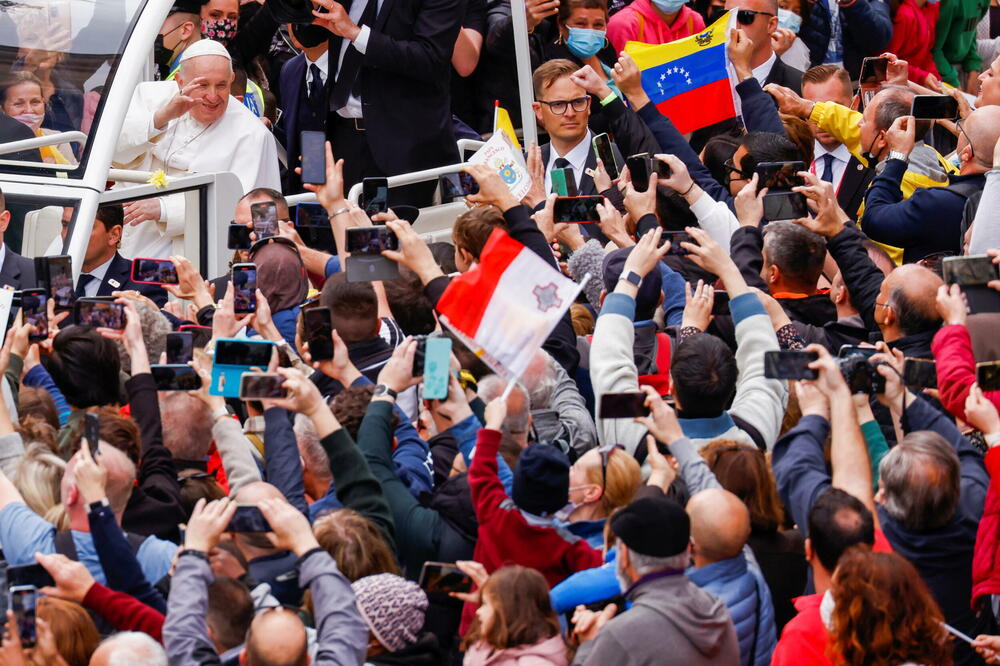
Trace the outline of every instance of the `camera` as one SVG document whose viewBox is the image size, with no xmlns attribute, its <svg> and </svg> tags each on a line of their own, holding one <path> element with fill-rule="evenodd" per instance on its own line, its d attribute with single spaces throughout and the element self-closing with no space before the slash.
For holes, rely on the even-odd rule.
<svg viewBox="0 0 1000 666">
<path fill-rule="evenodd" d="M 871 395 L 885 392 L 885 379 L 876 370 L 878 363 L 870 362 L 868 354 L 856 353 L 851 353 L 837 359 L 840 370 L 852 394 L 861 393 Z"/>
</svg>

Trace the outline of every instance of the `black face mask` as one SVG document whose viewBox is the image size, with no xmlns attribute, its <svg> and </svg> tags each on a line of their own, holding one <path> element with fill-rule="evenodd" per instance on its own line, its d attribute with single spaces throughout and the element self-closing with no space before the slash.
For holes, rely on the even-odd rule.
<svg viewBox="0 0 1000 666">
<path fill-rule="evenodd" d="M 292 24 L 291 29 L 293 35 L 298 42 L 305 48 L 311 48 L 319 45 L 328 40 L 331 34 L 326 28 L 316 25 L 312 25 Z"/>
<path fill-rule="evenodd" d="M 169 66 L 174 57 L 174 50 L 169 48 L 165 47 L 164 42 L 165 34 L 158 34 L 154 41 L 153 54 L 154 62 L 160 70 L 161 78 L 165 79 L 169 74 Z M 170 34 L 175 31 L 183 25 L 182 23 L 166 33 Z"/>
</svg>

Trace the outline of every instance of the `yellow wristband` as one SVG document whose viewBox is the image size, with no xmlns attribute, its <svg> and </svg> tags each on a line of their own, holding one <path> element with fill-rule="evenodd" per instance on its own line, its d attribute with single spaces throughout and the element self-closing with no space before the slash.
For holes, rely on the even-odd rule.
<svg viewBox="0 0 1000 666">
<path fill-rule="evenodd" d="M 612 102 L 617 98 L 617 94 L 612 91 L 611 93 L 600 101 L 601 106 L 606 106 Z"/>
</svg>

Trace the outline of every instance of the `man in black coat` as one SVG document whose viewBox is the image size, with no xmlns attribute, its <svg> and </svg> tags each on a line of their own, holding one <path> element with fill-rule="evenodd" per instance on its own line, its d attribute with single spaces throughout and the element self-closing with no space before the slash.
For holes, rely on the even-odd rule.
<svg viewBox="0 0 1000 666">
<path fill-rule="evenodd" d="M 7 208 L 4 196 L 0 191 L 0 245 L 0 288 L 12 288 L 18 290 L 36 287 L 36 279 L 33 261 L 20 255 L 11 249 L 10 244 L 4 242 L 4 237 L 11 220 L 11 213 Z"/>
</svg>

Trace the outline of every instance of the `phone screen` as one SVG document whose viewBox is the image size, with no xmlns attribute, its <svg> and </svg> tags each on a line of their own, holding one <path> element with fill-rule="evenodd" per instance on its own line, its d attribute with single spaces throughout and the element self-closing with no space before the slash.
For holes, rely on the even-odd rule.
<svg viewBox="0 0 1000 666">
<path fill-rule="evenodd" d="M 22 646 L 27 647 L 33 647 L 36 642 L 36 612 L 37 590 L 34 586 L 18 586 L 9 588 L 9 607 L 15 616 Z"/>
<path fill-rule="evenodd" d="M 258 241 L 264 239 L 278 235 L 278 224 L 277 207 L 274 202 L 262 202 L 253 204 L 250 207 L 253 230 Z"/>
<path fill-rule="evenodd" d="M 844 358 L 855 355 L 860 355 L 868 359 L 878 353 L 878 350 L 874 347 L 855 345 L 842 345 L 838 352 L 838 358 Z"/>
<path fill-rule="evenodd" d="M 452 592 L 470 592 L 472 588 L 472 579 L 455 565 L 428 561 L 423 564 L 419 581 L 420 587 L 428 594 L 437 594 L 446 595 Z"/>
<path fill-rule="evenodd" d="M 648 153 L 643 153 L 628 157 L 626 163 L 629 170 L 629 175 L 633 188 L 639 192 L 644 192 L 648 190 L 650 175 L 650 159 Z"/>
<path fill-rule="evenodd" d="M 681 246 L 681 242 L 696 243 L 692 237 L 687 232 L 681 231 L 663 232 L 661 239 L 662 242 L 669 240 L 671 244 L 670 248 L 667 252 L 668 255 L 685 255 L 690 254 L 688 250 Z"/>
<path fill-rule="evenodd" d="M 8 585 L 11 587 L 20 586 L 33 586 L 37 588 L 42 588 L 48 586 L 55 586 L 54 580 L 47 570 L 41 564 L 29 564 L 27 565 L 18 565 L 8 566 L 6 573 Z"/>
<path fill-rule="evenodd" d="M 386 178 L 364 178 L 362 195 L 364 204 L 364 209 L 367 216 L 371 217 L 378 213 L 382 213 L 388 211 L 388 186 Z"/>
<path fill-rule="evenodd" d="M 803 194 L 794 192 L 769 191 L 764 197 L 763 201 L 764 219 L 768 221 L 791 220 L 807 217 L 809 212 L 807 201 Z"/>
<path fill-rule="evenodd" d="M 35 331 L 29 335 L 29 341 L 40 341 L 48 338 L 48 328 L 47 305 L 48 297 L 45 291 L 40 289 L 21 291 L 21 306 L 24 322 L 35 327 Z"/>
<path fill-rule="evenodd" d="M 179 284 L 176 268 L 171 260 L 144 258 L 135 258 L 132 264 L 132 280 L 137 283 L 158 284 Z"/>
<path fill-rule="evenodd" d="M 239 398 L 244 399 L 251 399 L 255 400 L 266 399 L 279 399 L 287 396 L 287 392 L 283 386 L 285 378 L 277 373 L 246 373 L 241 376 Z"/>
<path fill-rule="evenodd" d="M 818 375 L 818 370 L 808 368 L 808 364 L 818 359 L 818 354 L 814 352 L 794 351 L 769 351 L 764 353 L 764 376 L 768 378 L 797 380 L 806 379 L 816 379 Z"/>
<path fill-rule="evenodd" d="M 993 391 L 1000 390 L 1000 361 L 991 361 L 991 362 L 976 363 L 976 381 L 982 391 Z"/>
<path fill-rule="evenodd" d="M 220 365 L 254 367 L 267 368 L 270 362 L 274 345 L 269 342 L 258 342 L 246 340 L 219 340 L 215 348 L 214 363 Z"/>
<path fill-rule="evenodd" d="M 188 332 L 192 334 L 194 348 L 203 349 L 212 338 L 213 332 L 212 327 L 207 327 L 192 325 L 186 325 L 179 328 L 179 332 Z"/>
<path fill-rule="evenodd" d="M 188 332 L 171 332 L 166 335 L 166 362 L 169 364 L 185 364 L 193 360 L 194 337 L 192 333 Z"/>
<path fill-rule="evenodd" d="M 228 230 L 227 247 L 231 250 L 246 250 L 250 249 L 252 244 L 250 236 L 251 230 L 249 227 L 239 224 L 229 224 Z"/>
<path fill-rule="evenodd" d="M 96 458 L 99 452 L 100 430 L 100 423 L 98 414 L 88 413 L 85 416 L 85 437 L 91 456 Z"/>
<path fill-rule="evenodd" d="M 624 393 L 608 393 L 600 395 L 599 412 L 599 418 L 606 419 L 631 418 L 649 415 L 649 409 L 645 406 L 646 394 L 641 392 L 626 392 Z"/>
<path fill-rule="evenodd" d="M 934 361 L 925 359 L 906 358 L 904 364 L 904 370 L 903 374 L 904 382 L 907 386 L 922 388 L 937 388 L 937 384 L 936 365 Z"/>
<path fill-rule="evenodd" d="M 618 179 L 620 175 L 620 167 L 617 163 L 610 138 L 605 132 L 593 138 L 593 145 L 596 155 L 602 162 L 605 169 L 612 181 Z"/>
<path fill-rule="evenodd" d="M 232 280 L 234 292 L 234 311 L 238 314 L 252 313 L 256 311 L 257 268 L 254 263 L 235 264 L 232 269 Z"/>
<path fill-rule="evenodd" d="M 125 325 L 124 305 L 112 302 L 99 300 L 81 299 L 75 302 L 77 326 L 102 327 L 120 330 L 124 329 Z"/>
<path fill-rule="evenodd" d="M 557 223 L 574 223 L 595 222 L 601 220 L 596 206 L 604 200 L 599 196 L 579 196 L 577 197 L 560 197 L 556 199 L 553 210 L 553 221 Z"/>
<path fill-rule="evenodd" d="M 329 227 L 329 215 L 320 203 L 303 202 L 296 206 L 296 227 L 319 226 Z"/>
<path fill-rule="evenodd" d="M 313 361 L 323 361 L 332 359 L 334 355 L 332 336 L 332 319 L 330 309 L 326 307 L 315 307 L 303 311 L 303 317 L 304 337 L 309 346 L 309 352 Z"/>
<path fill-rule="evenodd" d="M 425 348 L 423 374 L 423 399 L 429 399 L 445 400 L 448 396 L 452 342 L 449 337 L 428 337 L 425 341 Z"/>
<path fill-rule="evenodd" d="M 353 254 L 380 254 L 385 250 L 398 250 L 398 240 L 394 232 L 384 226 L 377 225 L 370 227 L 356 227 L 348 228 L 346 237 L 347 251 Z"/>
<path fill-rule="evenodd" d="M 913 98 L 910 115 L 917 119 L 943 119 L 952 120 L 958 117 L 959 113 L 957 100 L 948 95 L 917 95 Z"/>
<path fill-rule="evenodd" d="M 301 168 L 301 181 L 306 184 L 326 184 L 325 146 L 326 137 L 325 132 L 313 131 L 301 131 L 300 136 Z"/>
<path fill-rule="evenodd" d="M 757 193 L 766 187 L 771 193 L 775 190 L 789 190 L 794 187 L 804 185 L 804 179 L 797 174 L 806 169 L 803 161 L 790 161 L 786 162 L 768 162 L 758 164 L 755 170 L 758 175 Z"/>
<path fill-rule="evenodd" d="M 45 257 L 48 265 L 49 295 L 55 302 L 55 306 L 58 311 L 72 308 L 76 299 L 72 271 L 72 258 L 67 255 Z"/>
<path fill-rule="evenodd" d="M 859 83 L 863 86 L 871 86 L 876 87 L 887 80 L 887 75 L 888 59 L 881 57 L 867 57 L 863 59 L 859 79 Z"/>
<path fill-rule="evenodd" d="M 426 345 L 427 336 L 424 335 L 414 336 L 416 344 L 412 369 L 412 377 L 422 377 L 424 373 Z"/>
<path fill-rule="evenodd" d="M 164 365 L 151 365 L 151 373 L 159 391 L 186 391 L 200 389 L 202 384 L 200 376 L 192 367 L 186 364 L 168 364 Z"/>
<path fill-rule="evenodd" d="M 264 533 L 272 531 L 270 526 L 258 507 L 254 506 L 238 506 L 228 526 L 227 531 L 233 532 L 254 533 Z"/>
<path fill-rule="evenodd" d="M 998 267 L 988 255 L 974 255 L 959 257 L 945 257 L 942 261 L 942 271 L 944 281 L 949 284 L 970 285 L 984 285 L 999 278 Z"/>
</svg>

